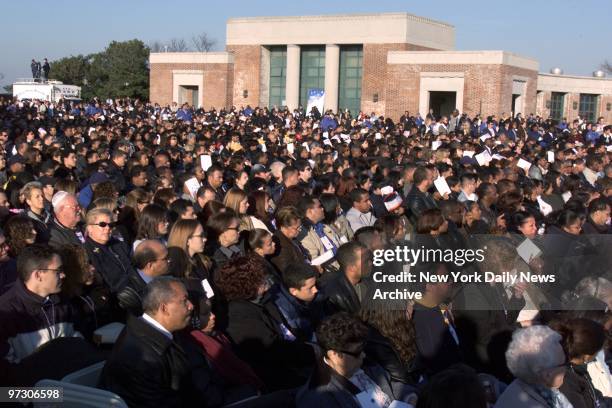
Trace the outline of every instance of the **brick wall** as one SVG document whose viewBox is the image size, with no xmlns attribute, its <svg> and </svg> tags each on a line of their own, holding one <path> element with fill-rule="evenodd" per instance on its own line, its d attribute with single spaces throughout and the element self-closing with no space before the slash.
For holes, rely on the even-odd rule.
<svg viewBox="0 0 612 408">
<path fill-rule="evenodd" d="M 537 72 L 503 65 L 493 65 L 475 64 L 471 65 L 455 64 L 442 65 L 438 64 L 427 65 L 407 64 L 390 64 L 387 69 L 385 80 L 386 89 L 385 114 L 396 121 L 407 110 L 412 114 L 416 114 L 419 109 L 420 72 L 464 72 L 464 81 L 463 112 L 472 115 L 479 113 L 500 115 L 504 112 L 508 115 L 511 111 L 512 97 L 512 86 L 513 76 L 526 77 L 525 112 L 535 112 L 535 106 Z"/>
<path fill-rule="evenodd" d="M 536 114 L 547 119 L 550 115 L 551 110 L 546 105 L 546 101 L 550 101 L 551 97 L 551 91 L 541 91 L 537 92 L 536 99 Z M 567 97 L 564 104 L 564 110 L 567 111 Z M 564 114 L 565 116 L 565 111 Z"/>
<path fill-rule="evenodd" d="M 502 65 L 502 91 L 499 108 L 503 112 L 510 114 L 512 106 L 512 87 L 513 77 L 527 78 L 524 98 L 525 99 L 522 111 L 523 117 L 536 112 L 537 78 L 537 73 L 538 72 L 512 66 Z"/>
<path fill-rule="evenodd" d="M 232 90 L 233 68 L 232 64 L 221 64 L 217 63 L 205 64 L 174 64 L 160 63 L 151 65 L 150 74 L 150 98 L 151 102 L 166 105 L 173 102 L 173 70 L 196 70 L 203 71 L 204 81 L 204 88 L 202 91 L 204 108 L 209 109 L 213 106 L 218 109 L 231 106 L 232 102 Z"/>
<path fill-rule="evenodd" d="M 600 98 L 599 115 L 597 116 L 603 116 L 605 120 L 605 123 L 612 123 L 612 95 L 604 95 Z M 610 110 L 607 110 L 607 105 L 611 103 Z"/>
<path fill-rule="evenodd" d="M 261 45 L 228 45 L 225 50 L 234 55 L 233 79 L 233 93 L 232 103 L 238 108 L 242 106 L 250 105 L 254 107 L 259 105 L 260 95 Z M 248 96 L 244 99 L 243 94 L 244 89 L 248 91 Z"/>
<path fill-rule="evenodd" d="M 576 93 L 567 93 L 564 100 L 563 115 L 566 118 L 570 121 L 578 118 L 580 94 Z M 546 102 L 551 100 L 551 92 L 549 91 L 538 92 L 536 114 L 548 119 L 550 115 L 550 108 L 546 108 Z M 607 104 L 612 102 L 612 95 L 601 95 L 600 97 L 597 117 L 603 116 L 606 123 L 612 123 L 612 105 L 610 111 L 607 110 Z M 576 109 L 573 108 L 574 101 L 576 104 Z"/>
<path fill-rule="evenodd" d="M 361 109 L 365 112 L 369 113 L 374 112 L 380 115 L 386 112 L 387 76 L 388 67 L 387 60 L 387 55 L 389 51 L 425 51 L 433 49 L 410 44 L 363 44 L 363 58 L 361 100 Z M 378 94 L 378 102 L 373 101 L 374 94 Z"/>
</svg>

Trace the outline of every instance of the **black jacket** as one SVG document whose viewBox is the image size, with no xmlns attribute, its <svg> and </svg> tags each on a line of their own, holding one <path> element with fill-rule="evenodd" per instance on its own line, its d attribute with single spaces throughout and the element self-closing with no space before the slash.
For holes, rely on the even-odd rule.
<svg viewBox="0 0 612 408">
<path fill-rule="evenodd" d="M 72 230 L 63 226 L 55 218 L 50 222 L 49 229 L 49 245 L 55 249 L 59 249 L 66 245 L 83 245 L 84 241 L 84 236 L 82 232 L 78 229 Z"/>
<path fill-rule="evenodd" d="M 214 251 L 212 256 L 213 266 L 213 274 L 220 269 L 224 265 L 231 260 L 245 255 L 243 242 L 241 242 L 226 248 L 218 245 Z"/>
<path fill-rule="evenodd" d="M 170 407 L 201 406 L 205 405 L 203 401 L 197 401 L 197 394 L 190 380 L 187 357 L 182 348 L 160 331 L 141 318 L 129 319 L 129 321 L 114 346 L 112 353 L 105 365 L 101 377 L 101 387 L 121 396 L 130 407 Z"/>
<path fill-rule="evenodd" d="M 361 305 L 359 298 L 353 286 L 342 272 L 335 273 L 327 273 L 322 276 L 321 283 L 321 290 L 326 299 L 326 314 L 332 314 L 343 311 L 351 314 L 355 314 L 359 312 Z"/>
<path fill-rule="evenodd" d="M 45 244 L 49 242 L 50 236 L 50 232 L 48 224 L 51 218 L 50 214 L 48 214 L 45 209 L 41 217 L 30 210 L 26 212 L 28 218 L 32 221 L 34 228 L 37 231 L 36 242 L 37 243 Z"/>
<path fill-rule="evenodd" d="M 134 316 L 138 317 L 143 314 L 142 307 L 142 300 L 144 293 L 144 291 L 147 285 L 136 270 L 128 276 L 125 287 L 117 294 L 119 306 Z"/>
<path fill-rule="evenodd" d="M 61 337 L 70 337 L 74 335 L 73 316 L 73 309 L 58 295 L 54 294 L 44 298 L 28 290 L 19 278 L 14 285 L 6 293 L 0 297 L 0 356 L 4 358 L 11 363 L 17 363 L 29 355 L 42 345 L 54 339 Z M 0 369 L 0 375 L 4 374 Z"/>
<path fill-rule="evenodd" d="M 299 390 L 296 400 L 296 404 L 298 408 L 309 408 L 313 407 L 328 408 L 358 408 L 361 406 L 358 402 L 355 396 L 362 391 L 346 378 L 332 372 L 329 381 L 322 381 L 316 372 L 308 382 L 308 383 Z M 362 367 L 363 372 L 391 399 L 406 402 L 410 394 L 417 390 L 407 385 L 398 386 L 394 384 L 386 371 L 381 366 L 364 364 Z M 330 370 L 327 366 L 326 369 Z"/>
<path fill-rule="evenodd" d="M 560 300 L 564 291 L 572 291 L 582 279 L 588 276 L 599 277 L 609 269 L 609 265 L 601 265 L 596 249 L 591 244 L 589 237 L 572 235 L 553 225 L 547 231 L 542 240 L 544 268 L 544 274 L 550 274 L 556 276 L 556 281 L 554 285 L 543 285 L 542 288 L 550 299 Z"/>
<path fill-rule="evenodd" d="M 112 293 L 117 293 L 124 287 L 130 274 L 135 271 L 131 264 L 128 248 L 124 242 L 112 237 L 106 245 L 104 245 L 95 242 L 88 237 L 84 246 L 88 254 L 90 261 L 96 269 L 96 273 L 101 275 L 103 281 Z"/>
<path fill-rule="evenodd" d="M 108 165 L 106 172 L 120 194 L 125 193 L 127 185 L 126 179 L 123 173 L 123 170 L 116 165 L 112 160 L 109 160 Z"/>
<path fill-rule="evenodd" d="M 435 201 L 428 193 L 424 193 L 419 190 L 414 184 L 412 188 L 408 194 L 406 198 L 405 205 L 407 211 L 407 215 L 412 224 L 416 225 L 419 218 L 423 211 L 429 209 L 438 207 Z"/>
<path fill-rule="evenodd" d="M 446 323 L 444 316 L 439 306 L 431 307 L 427 307 L 419 303 L 415 303 L 412 320 L 414 324 L 418 354 L 419 367 L 422 367 L 425 373 L 432 375 L 453 365 L 462 361 L 460 349 L 451 332 L 452 322 Z"/>
<path fill-rule="evenodd" d="M 221 204 L 224 200 L 225 194 L 226 193 L 223 189 L 223 187 L 216 189 L 213 187 L 206 181 L 204 184 L 204 187 L 207 187 L 211 189 L 215 192 L 215 200 L 221 202 Z"/>
<path fill-rule="evenodd" d="M 509 380 L 504 355 L 512 332 L 517 326 L 516 320 L 520 311 L 525 305 L 524 298 L 508 298 L 502 284 L 497 283 L 493 286 L 488 283 L 470 283 L 460 287 L 453 300 L 453 311 L 462 354 L 468 364 L 478 370 L 490 373 L 505 381 Z"/>
<path fill-rule="evenodd" d="M 18 278 L 16 267 L 16 259 L 11 258 L 4 262 L 0 262 L 0 296 L 8 291 L 15 283 Z"/>
<path fill-rule="evenodd" d="M 611 406 L 604 403 L 605 400 L 610 403 L 609 399 L 605 398 L 600 391 L 595 388 L 588 373 L 586 365 L 577 366 L 573 365 L 566 370 L 563 383 L 559 390 L 562 392 L 575 408 L 590 408 L 600 406 Z M 601 405 L 594 405 L 597 399 Z"/>
<path fill-rule="evenodd" d="M 273 237 L 276 247 L 275 253 L 270 258 L 270 260 L 281 274 L 281 277 L 284 271 L 289 265 L 297 263 L 306 263 L 306 255 L 300 248 L 299 244 L 288 238 L 279 230 L 274 232 Z"/>
<path fill-rule="evenodd" d="M 226 331 L 232 342 L 239 357 L 248 363 L 271 390 L 294 388 L 306 382 L 308 368 L 314 361 L 314 353 L 312 348 L 300 342 L 285 340 L 278 322 L 282 319 L 272 308 L 263 306 L 266 302 L 259 303 L 243 300 L 233 300 L 228 303 L 228 325 Z"/>
<path fill-rule="evenodd" d="M 414 359 L 409 365 L 403 363 L 398 352 L 394 347 L 390 340 L 385 337 L 375 328 L 371 326 L 369 332 L 365 348 L 367 361 L 380 365 L 389 375 L 392 382 L 399 382 L 405 384 L 417 385 L 420 377 L 415 369 Z"/>
</svg>

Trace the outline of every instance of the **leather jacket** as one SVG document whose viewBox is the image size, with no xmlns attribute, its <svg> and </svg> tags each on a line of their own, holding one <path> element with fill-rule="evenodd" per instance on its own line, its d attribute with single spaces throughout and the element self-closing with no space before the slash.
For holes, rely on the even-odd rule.
<svg viewBox="0 0 612 408">
<path fill-rule="evenodd" d="M 427 193 L 421 192 L 414 184 L 412 188 L 406 198 L 406 202 L 405 206 L 408 211 L 408 216 L 410 221 L 413 225 L 417 225 L 418 218 L 419 218 L 423 211 L 433 208 L 437 208 L 438 206 L 434 199 Z"/>
</svg>

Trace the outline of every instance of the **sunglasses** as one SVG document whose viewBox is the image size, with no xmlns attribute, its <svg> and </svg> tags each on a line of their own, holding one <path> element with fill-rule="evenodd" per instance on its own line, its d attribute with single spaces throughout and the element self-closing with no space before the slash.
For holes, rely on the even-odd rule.
<svg viewBox="0 0 612 408">
<path fill-rule="evenodd" d="M 106 223 L 108 222 L 101 222 L 94 224 L 89 224 L 92 225 L 96 225 L 102 228 L 111 227 L 109 228 L 113 228 L 118 224 L 114 222 Z"/>
</svg>

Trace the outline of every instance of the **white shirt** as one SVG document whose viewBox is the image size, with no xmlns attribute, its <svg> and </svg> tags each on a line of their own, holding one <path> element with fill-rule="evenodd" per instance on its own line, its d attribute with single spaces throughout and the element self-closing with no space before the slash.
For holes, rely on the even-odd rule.
<svg viewBox="0 0 612 408">
<path fill-rule="evenodd" d="M 370 212 L 364 214 L 357 210 L 357 209 L 353 207 L 347 212 L 346 217 L 353 231 L 355 232 L 363 227 L 375 225 L 374 224 L 376 221 L 376 217 Z"/>
<path fill-rule="evenodd" d="M 152 317 L 145 313 L 142 315 L 142 319 L 149 324 L 159 331 L 161 332 L 167 337 L 172 340 L 173 336 L 171 332 L 170 332 Z"/>
</svg>

